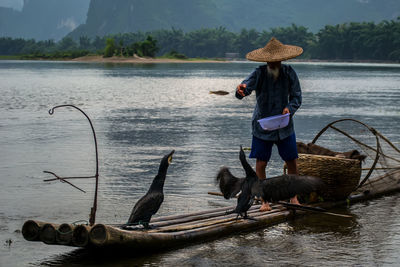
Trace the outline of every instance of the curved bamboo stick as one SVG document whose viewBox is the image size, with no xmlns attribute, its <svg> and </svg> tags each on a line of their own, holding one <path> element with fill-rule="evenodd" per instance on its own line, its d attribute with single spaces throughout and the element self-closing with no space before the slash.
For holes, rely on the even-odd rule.
<svg viewBox="0 0 400 267">
<path fill-rule="evenodd" d="M 354 119 L 342 119 L 331 122 L 327 125 L 316 135 L 312 141 L 313 145 L 318 139 L 327 129 L 331 128 L 343 134 L 352 140 L 357 143 L 365 146 L 375 151 L 376 155 L 373 163 L 370 169 L 366 175 L 359 184 L 356 189 L 360 187 L 368 180 L 377 164 L 380 156 L 382 153 L 378 136 L 378 132 L 373 128 L 362 122 Z M 339 122 L 343 122 L 344 121 L 352 121 L 360 124 L 367 128 L 375 137 L 376 139 L 376 144 L 377 148 L 375 149 L 363 143 L 351 136 L 347 133 L 333 126 L 334 124 Z"/>
<path fill-rule="evenodd" d="M 69 104 L 63 104 L 65 105 L 61 105 L 55 106 L 48 111 L 50 115 L 54 114 L 55 109 L 63 107 L 70 107 L 74 108 L 82 113 L 87 119 L 90 125 L 92 132 L 94 140 L 95 152 L 96 166 L 95 171 L 96 171 L 94 176 L 90 177 L 81 177 L 84 178 L 95 178 L 95 184 L 94 199 L 92 209 L 91 207 L 89 222 L 92 226 L 95 222 L 97 207 L 97 201 L 99 178 L 98 150 L 96 134 L 94 128 L 94 127 L 88 115 L 81 109 L 73 105 Z M 54 173 L 48 171 L 44 171 L 51 174 L 52 174 L 62 181 L 67 183 L 84 192 L 84 191 L 66 180 L 66 179 L 71 178 L 77 178 L 75 177 L 59 177 Z"/>
</svg>

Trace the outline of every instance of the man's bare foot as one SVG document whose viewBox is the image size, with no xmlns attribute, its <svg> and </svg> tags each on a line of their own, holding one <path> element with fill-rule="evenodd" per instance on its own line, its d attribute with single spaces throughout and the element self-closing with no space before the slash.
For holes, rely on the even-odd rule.
<svg viewBox="0 0 400 267">
<path fill-rule="evenodd" d="M 295 196 L 294 197 L 290 199 L 290 203 L 293 204 L 301 205 L 300 204 L 300 203 L 297 198 L 297 195 Z"/>
<path fill-rule="evenodd" d="M 264 211 L 268 211 L 272 210 L 272 209 L 269 204 L 268 202 L 263 202 L 262 200 L 262 204 L 259 210 L 259 211 L 264 212 Z"/>
</svg>

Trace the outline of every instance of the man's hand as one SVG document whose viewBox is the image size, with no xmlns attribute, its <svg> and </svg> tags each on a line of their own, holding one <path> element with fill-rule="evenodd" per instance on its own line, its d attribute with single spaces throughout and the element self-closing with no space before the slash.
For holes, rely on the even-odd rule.
<svg viewBox="0 0 400 267">
<path fill-rule="evenodd" d="M 282 115 L 289 113 L 291 112 L 289 110 L 286 106 L 283 110 Z"/>
<path fill-rule="evenodd" d="M 246 84 L 239 84 L 237 87 L 237 93 L 243 97 L 245 97 L 245 95 L 244 91 L 247 86 Z"/>
</svg>

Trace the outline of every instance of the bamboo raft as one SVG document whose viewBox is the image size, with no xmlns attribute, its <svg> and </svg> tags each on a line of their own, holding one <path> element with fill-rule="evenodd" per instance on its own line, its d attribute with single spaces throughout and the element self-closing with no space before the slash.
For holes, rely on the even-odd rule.
<svg viewBox="0 0 400 267">
<path fill-rule="evenodd" d="M 26 221 L 22 228 L 22 234 L 27 241 L 41 241 L 50 245 L 59 245 L 79 247 L 119 247 L 139 249 L 163 249 L 210 240 L 240 232 L 250 231 L 271 226 L 308 213 L 310 211 L 295 210 L 289 209 L 279 204 L 274 204 L 271 211 L 265 212 L 259 212 L 259 205 L 252 206 L 248 213 L 253 219 L 236 218 L 236 214 L 226 215 L 226 211 L 234 208 L 234 206 L 213 209 L 187 214 L 153 218 L 149 224 L 154 228 L 146 230 L 142 229 L 125 230 L 116 225 L 96 224 L 92 226 L 64 224 L 57 224 L 31 220 Z M 400 191 L 400 170 L 396 170 L 370 180 L 344 200 L 317 203 L 312 205 L 326 209 L 330 209 L 337 206 L 351 204 Z"/>
</svg>

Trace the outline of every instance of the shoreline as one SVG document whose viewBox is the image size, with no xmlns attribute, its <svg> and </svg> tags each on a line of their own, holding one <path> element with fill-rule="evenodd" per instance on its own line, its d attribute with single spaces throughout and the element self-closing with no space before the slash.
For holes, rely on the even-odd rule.
<svg viewBox="0 0 400 267">
<path fill-rule="evenodd" d="M 235 60 L 227 59 L 200 59 L 194 58 L 182 59 L 160 58 L 145 58 L 134 56 L 136 57 L 126 57 L 115 56 L 108 58 L 104 58 L 101 56 L 95 56 L 91 55 L 72 59 L 67 59 L 66 61 L 82 62 L 105 63 L 135 63 L 139 64 L 156 63 L 221 63 L 244 62 L 256 62 L 245 59 L 233 59 Z M 309 59 L 291 59 L 286 62 L 299 63 L 360 63 L 383 64 L 400 64 L 400 62 L 389 61 L 371 60 L 331 60 Z"/>
<path fill-rule="evenodd" d="M 154 58 L 130 57 L 122 57 L 116 56 L 105 58 L 103 56 L 99 56 L 85 56 L 77 58 L 64 60 L 66 61 L 79 62 L 84 62 L 89 63 L 87 62 L 100 63 L 131 63 L 135 64 L 168 63 L 227 63 L 230 61 L 221 59 L 222 60 L 210 59 L 198 59 L 194 58 L 186 59 L 181 59 L 159 58 Z"/>
<path fill-rule="evenodd" d="M 51 59 L 41 58 L 27 59 L 21 58 L 18 56 L 8 56 L 0 57 L 0 61 L 5 60 L 17 60 L 40 61 L 59 61 L 68 62 L 91 63 L 105 63 L 122 64 L 126 63 L 131 64 L 147 64 L 170 63 L 235 63 L 240 62 L 247 63 L 258 63 L 244 59 L 223 59 L 225 58 L 218 59 L 192 58 L 184 59 L 162 58 L 157 58 L 129 57 L 124 57 L 116 56 L 105 58 L 100 55 L 89 55 L 71 59 L 65 59 L 61 58 L 57 59 Z M 378 64 L 399 65 L 400 62 L 379 60 L 331 60 L 309 59 L 291 59 L 285 62 L 292 63 L 332 63 L 336 64 L 343 63 L 368 64 Z"/>
</svg>

